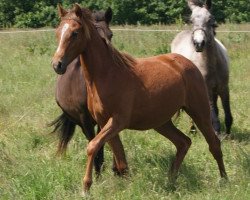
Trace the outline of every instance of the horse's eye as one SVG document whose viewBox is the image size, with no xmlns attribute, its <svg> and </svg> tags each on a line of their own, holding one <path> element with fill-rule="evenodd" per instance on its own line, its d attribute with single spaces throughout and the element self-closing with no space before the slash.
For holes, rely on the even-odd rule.
<svg viewBox="0 0 250 200">
<path fill-rule="evenodd" d="M 75 38 L 77 37 L 78 33 L 79 32 L 75 31 L 72 33 L 72 37 Z"/>
</svg>

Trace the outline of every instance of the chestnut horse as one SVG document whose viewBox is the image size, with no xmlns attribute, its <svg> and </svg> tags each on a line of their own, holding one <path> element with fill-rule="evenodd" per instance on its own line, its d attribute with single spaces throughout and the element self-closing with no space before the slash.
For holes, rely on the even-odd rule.
<svg viewBox="0 0 250 200">
<path fill-rule="evenodd" d="M 215 38 L 215 28 L 217 27 L 216 22 L 213 16 L 210 12 L 212 1 L 210 0 L 206 0 L 205 4 L 198 0 L 188 0 L 188 5 L 192 12 L 191 19 L 193 26 L 192 30 L 186 30 L 179 33 L 174 39 L 171 45 L 171 52 L 180 54 L 191 60 L 198 68 L 201 72 L 206 83 L 208 89 L 211 111 L 213 126 L 216 132 L 219 134 L 221 130 L 220 125 L 218 114 L 218 109 L 217 102 L 218 96 L 221 98 L 224 111 L 225 111 L 225 116 L 226 134 L 230 134 L 231 127 L 233 120 L 230 107 L 229 92 L 229 88 L 228 84 L 229 80 L 229 60 L 226 49 L 223 45 L 219 40 Z"/>
<path fill-rule="evenodd" d="M 89 190 L 92 183 L 92 175 L 94 158 L 100 148 L 107 142 L 110 146 L 114 154 L 117 168 L 121 172 L 127 169 L 127 165 L 122 145 L 119 139 L 119 132 L 125 129 L 142 130 L 154 129 L 159 133 L 170 140 L 176 146 L 177 150 L 176 157 L 172 164 L 170 171 L 170 180 L 174 182 L 181 164 L 191 144 L 191 140 L 173 125 L 171 118 L 178 110 L 182 108 L 189 114 L 203 134 L 209 146 L 210 151 L 217 162 L 221 177 L 227 177 L 224 165 L 220 142 L 216 135 L 211 122 L 209 102 L 205 83 L 200 72 L 192 62 L 179 54 L 167 54 L 146 58 L 136 59 L 126 54 L 121 54 L 109 43 L 107 43 L 101 38 L 96 29 L 90 12 L 86 9 L 82 10 L 78 4 L 75 4 L 73 9 L 65 15 L 61 16 L 61 22 L 56 32 L 59 43 L 57 50 L 54 55 L 52 61 L 52 65 L 56 73 L 61 74 L 65 73 L 68 64 L 79 55 L 87 88 L 88 102 L 88 107 L 91 114 L 100 126 L 101 130 L 87 146 L 87 154 L 88 158 L 86 168 L 86 173 L 83 179 L 83 191 L 85 195 Z"/>
<path fill-rule="evenodd" d="M 76 125 L 80 126 L 86 138 L 90 141 L 95 137 L 95 133 L 94 128 L 96 124 L 95 120 L 92 117 L 87 107 L 87 91 L 85 81 L 83 77 L 82 70 L 80 63 L 80 58 L 78 57 L 68 65 L 67 70 L 64 75 L 58 75 L 56 85 L 56 101 L 59 106 L 63 112 L 58 118 L 53 121 L 50 125 L 55 127 L 53 132 L 58 132 L 60 139 L 58 147 L 58 153 L 63 153 L 66 149 L 68 143 L 72 137 L 74 133 Z M 92 15 L 95 21 L 95 26 L 102 37 L 106 37 L 110 42 L 113 35 L 112 32 L 109 28 L 109 24 L 112 19 L 112 11 L 109 7 L 105 12 L 101 11 L 94 11 Z M 104 161 L 104 157 L 103 152 L 104 148 L 102 146 L 96 155 L 94 164 L 97 175 L 100 174 L 101 167 Z M 116 172 L 115 164 L 112 169 Z"/>
</svg>

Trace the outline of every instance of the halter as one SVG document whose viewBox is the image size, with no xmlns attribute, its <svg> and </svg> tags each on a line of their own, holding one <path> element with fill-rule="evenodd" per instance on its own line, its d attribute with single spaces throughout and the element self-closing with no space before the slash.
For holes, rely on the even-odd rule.
<svg viewBox="0 0 250 200">
<path fill-rule="evenodd" d="M 200 30 L 204 32 L 205 35 L 208 39 L 206 31 L 202 28 L 197 28 L 193 30 L 192 35 L 193 36 L 195 31 L 196 31 Z"/>
<path fill-rule="evenodd" d="M 209 37 L 207 33 L 204 29 L 205 28 L 197 28 L 193 30 L 192 33 L 192 39 L 193 41 L 194 32 L 200 30 L 203 32 L 208 40 L 207 39 L 207 44 L 210 45 L 211 43 L 211 37 Z"/>
</svg>

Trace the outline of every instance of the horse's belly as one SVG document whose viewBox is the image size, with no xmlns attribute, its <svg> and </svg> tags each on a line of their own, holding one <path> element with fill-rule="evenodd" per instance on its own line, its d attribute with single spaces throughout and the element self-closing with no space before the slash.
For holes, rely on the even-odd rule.
<svg viewBox="0 0 250 200">
<path fill-rule="evenodd" d="M 182 87 L 178 87 L 173 91 L 168 91 L 164 93 L 164 91 L 157 97 L 150 98 L 148 101 L 143 101 L 148 103 L 144 104 L 142 104 L 138 103 L 134 108 L 132 111 L 132 116 L 129 129 L 144 130 L 150 129 L 158 127 L 162 125 L 171 119 L 175 113 L 185 105 L 185 92 L 184 92 Z"/>
</svg>

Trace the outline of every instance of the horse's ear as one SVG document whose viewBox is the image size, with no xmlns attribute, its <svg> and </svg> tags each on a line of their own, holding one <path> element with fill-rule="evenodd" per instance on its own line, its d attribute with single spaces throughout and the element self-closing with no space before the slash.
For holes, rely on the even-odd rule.
<svg viewBox="0 0 250 200">
<path fill-rule="evenodd" d="M 111 22 L 113 13 L 111 8 L 109 6 L 105 13 L 105 21 L 109 24 Z"/>
<path fill-rule="evenodd" d="M 188 5 L 191 10 L 191 11 L 197 6 L 202 7 L 202 2 L 199 0 L 187 0 Z"/>
<path fill-rule="evenodd" d="M 79 4 L 75 3 L 74 5 L 74 9 L 73 7 L 75 13 L 77 17 L 81 18 L 82 16 L 82 10 Z"/>
<path fill-rule="evenodd" d="M 60 5 L 62 4 L 58 4 L 57 8 L 58 6 L 58 13 L 60 18 L 64 17 L 68 12 Z"/>
<path fill-rule="evenodd" d="M 206 0 L 205 6 L 209 11 L 211 9 L 212 5 L 212 0 Z"/>
</svg>

